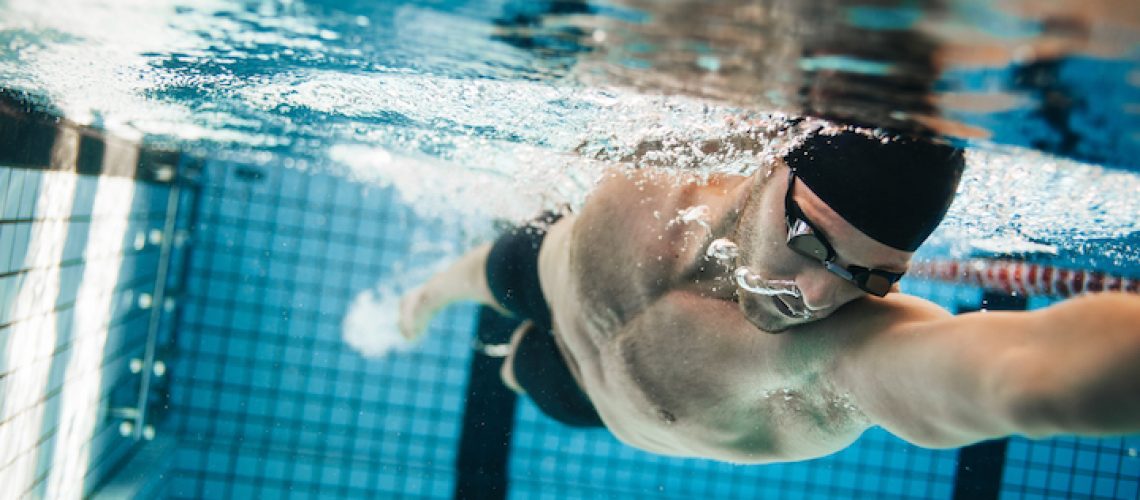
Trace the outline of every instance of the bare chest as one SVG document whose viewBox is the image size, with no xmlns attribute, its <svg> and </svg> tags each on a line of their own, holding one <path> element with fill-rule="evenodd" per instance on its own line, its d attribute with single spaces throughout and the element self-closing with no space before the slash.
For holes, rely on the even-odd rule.
<svg viewBox="0 0 1140 500">
<path fill-rule="evenodd" d="M 726 344 L 715 333 L 673 330 L 666 328 L 624 330 L 603 335 L 590 334 L 590 325 L 567 322 L 559 333 L 580 369 L 582 386 L 613 433 L 624 442 L 650 451 L 681 456 L 697 456 L 744 462 L 760 461 L 769 454 L 795 451 L 813 456 L 837 450 L 856 436 L 862 424 L 854 418 L 852 402 L 846 395 L 836 394 L 818 372 L 808 371 L 789 373 L 782 369 L 768 369 L 779 356 L 779 345 L 766 343 L 753 353 L 758 370 L 745 372 L 731 370 L 727 352 L 739 346 Z M 772 356 L 764 356 L 761 351 L 771 347 Z M 579 317 L 589 317 L 591 313 L 579 311 Z"/>
</svg>

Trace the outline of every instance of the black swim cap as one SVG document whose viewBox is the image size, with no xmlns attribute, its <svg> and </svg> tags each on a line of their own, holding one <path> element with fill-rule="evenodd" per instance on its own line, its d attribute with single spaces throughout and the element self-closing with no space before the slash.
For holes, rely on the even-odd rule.
<svg viewBox="0 0 1140 500">
<path fill-rule="evenodd" d="M 784 160 L 795 171 L 798 178 L 849 223 L 872 238 L 891 247 L 906 251 L 915 251 L 934 230 L 945 215 L 953 199 L 964 168 L 963 150 L 921 138 L 894 137 L 887 141 L 854 131 L 844 131 L 835 136 L 814 133 L 800 146 L 785 156 Z"/>
</svg>

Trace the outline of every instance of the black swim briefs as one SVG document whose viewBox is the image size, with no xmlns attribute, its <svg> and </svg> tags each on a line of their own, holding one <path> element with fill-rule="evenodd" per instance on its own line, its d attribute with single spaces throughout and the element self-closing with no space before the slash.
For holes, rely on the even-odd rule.
<svg viewBox="0 0 1140 500">
<path fill-rule="evenodd" d="M 513 356 L 513 373 L 519 384 L 539 408 L 549 416 L 567 425 L 577 427 L 603 427 L 602 422 L 595 408 L 572 375 L 553 336 L 551 314 L 540 285 L 538 267 L 539 252 L 548 226 L 559 219 L 560 215 L 548 212 L 531 224 L 506 232 L 494 244 L 489 254 L 485 270 L 488 284 L 494 298 L 517 318 L 530 320 L 534 325 L 523 336 Z"/>
</svg>

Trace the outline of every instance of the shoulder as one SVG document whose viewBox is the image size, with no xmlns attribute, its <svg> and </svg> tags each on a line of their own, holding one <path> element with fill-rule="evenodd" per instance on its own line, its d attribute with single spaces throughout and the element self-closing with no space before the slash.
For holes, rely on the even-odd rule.
<svg viewBox="0 0 1140 500">
<path fill-rule="evenodd" d="M 676 214 L 675 193 L 649 174 L 618 173 L 604 181 L 587 200 L 566 237 L 568 276 L 577 285 L 580 297 L 587 308 L 612 313 L 622 325 L 671 288 L 684 254 L 677 249 L 684 242 L 671 234 L 678 229 L 669 223 Z"/>
<path fill-rule="evenodd" d="M 945 319 L 952 316 L 950 312 L 931 301 L 915 296 L 902 293 L 892 293 L 886 297 L 878 298 L 868 296 L 849 303 L 827 318 L 793 328 L 789 333 L 794 334 L 803 334 L 820 333 L 831 335 L 871 335 L 887 333 L 907 324 Z"/>
</svg>

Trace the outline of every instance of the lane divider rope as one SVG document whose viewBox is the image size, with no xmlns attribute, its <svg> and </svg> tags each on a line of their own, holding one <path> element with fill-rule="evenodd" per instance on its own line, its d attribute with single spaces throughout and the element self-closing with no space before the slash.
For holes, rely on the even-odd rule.
<svg viewBox="0 0 1140 500">
<path fill-rule="evenodd" d="M 1096 271 L 1062 268 L 1054 266 L 1011 260 L 968 259 L 964 260 L 940 260 L 915 263 L 907 274 L 917 277 L 947 282 L 974 285 L 990 290 L 1002 291 L 1014 295 L 1043 295 L 1062 298 L 1088 293 L 1113 291 L 1131 293 L 1140 293 L 1140 278 L 1122 276 Z"/>
</svg>

